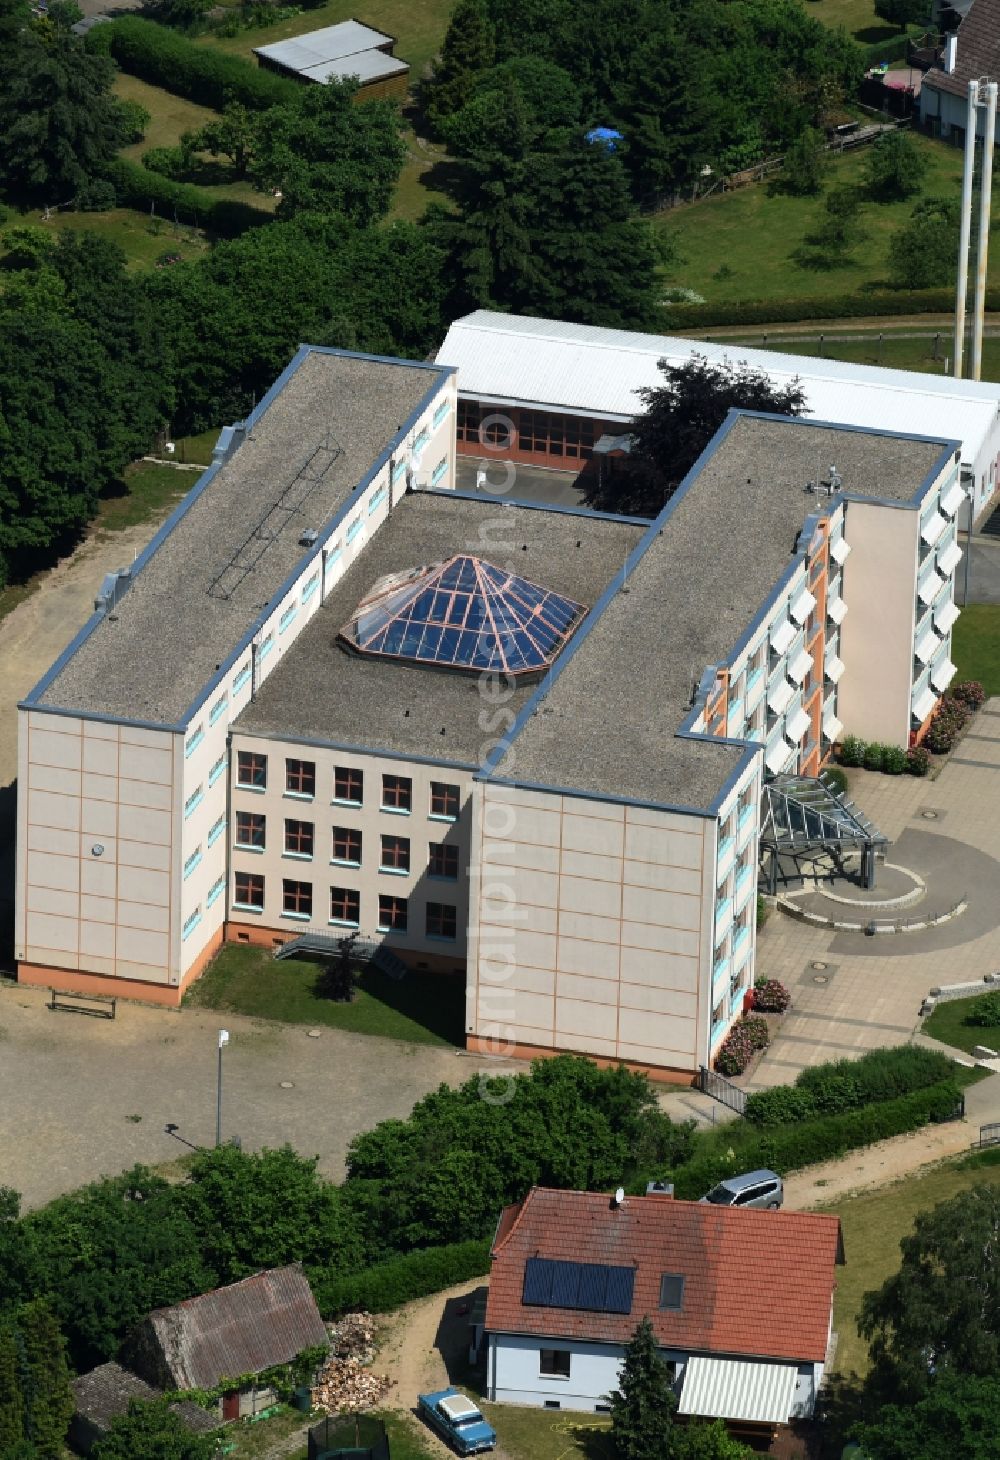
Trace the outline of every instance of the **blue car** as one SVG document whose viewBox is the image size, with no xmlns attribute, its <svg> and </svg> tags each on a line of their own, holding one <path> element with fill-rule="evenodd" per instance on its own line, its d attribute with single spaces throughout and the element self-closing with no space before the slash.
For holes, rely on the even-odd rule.
<svg viewBox="0 0 1000 1460">
<path fill-rule="evenodd" d="M 418 1413 L 461 1455 L 470 1455 L 494 1449 L 496 1444 L 496 1432 L 486 1421 L 475 1403 L 452 1386 L 444 1390 L 418 1396 Z"/>
</svg>

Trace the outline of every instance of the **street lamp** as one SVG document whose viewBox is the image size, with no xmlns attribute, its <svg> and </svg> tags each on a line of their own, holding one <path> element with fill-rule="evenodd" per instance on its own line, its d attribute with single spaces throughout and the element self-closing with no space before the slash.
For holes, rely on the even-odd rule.
<svg viewBox="0 0 1000 1460">
<path fill-rule="evenodd" d="M 230 1036 L 228 1030 L 220 1029 L 218 1033 L 217 1097 L 216 1132 L 216 1148 L 222 1144 L 222 1089 L 223 1061 L 223 1049 L 229 1042 Z"/>
</svg>

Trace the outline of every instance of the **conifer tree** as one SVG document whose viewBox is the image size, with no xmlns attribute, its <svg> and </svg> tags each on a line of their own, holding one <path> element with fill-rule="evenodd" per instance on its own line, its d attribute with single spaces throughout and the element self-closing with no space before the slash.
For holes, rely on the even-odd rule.
<svg viewBox="0 0 1000 1460">
<path fill-rule="evenodd" d="M 672 1391 L 668 1369 L 660 1355 L 656 1337 L 648 1317 L 644 1317 L 627 1345 L 619 1378 L 619 1388 L 609 1395 L 612 1434 L 617 1451 L 623 1460 L 661 1460 L 670 1453 L 670 1431 L 677 1402 Z"/>
<path fill-rule="evenodd" d="M 428 118 L 434 128 L 439 129 L 444 119 L 456 112 L 468 101 L 477 78 L 495 63 L 495 43 L 493 29 L 484 0 L 459 0 L 444 40 L 440 59 L 435 67 L 433 76 L 426 89 L 425 106 Z"/>
</svg>

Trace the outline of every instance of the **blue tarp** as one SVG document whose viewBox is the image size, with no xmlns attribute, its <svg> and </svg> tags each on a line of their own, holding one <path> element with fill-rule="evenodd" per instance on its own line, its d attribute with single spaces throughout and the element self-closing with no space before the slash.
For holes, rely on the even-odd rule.
<svg viewBox="0 0 1000 1460">
<path fill-rule="evenodd" d="M 623 135 L 617 130 L 601 126 L 593 129 L 586 134 L 586 140 L 591 143 L 600 142 L 610 151 L 615 151 L 617 142 L 623 140 Z"/>
</svg>

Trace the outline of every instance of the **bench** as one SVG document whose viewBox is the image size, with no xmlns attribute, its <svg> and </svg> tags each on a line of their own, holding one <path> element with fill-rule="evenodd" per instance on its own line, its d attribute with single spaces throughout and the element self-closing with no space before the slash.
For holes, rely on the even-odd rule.
<svg viewBox="0 0 1000 1460">
<path fill-rule="evenodd" d="M 75 1012 L 93 1017 L 115 1019 L 117 998 L 115 996 L 89 995 L 68 991 L 62 991 L 51 987 L 49 1009 L 53 1011 Z"/>
</svg>

